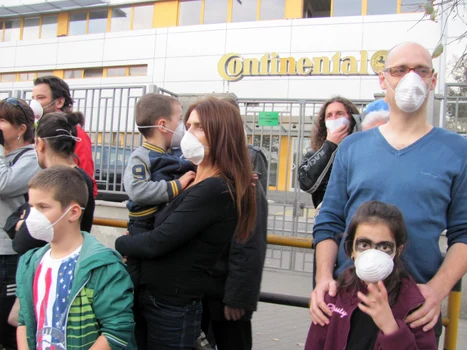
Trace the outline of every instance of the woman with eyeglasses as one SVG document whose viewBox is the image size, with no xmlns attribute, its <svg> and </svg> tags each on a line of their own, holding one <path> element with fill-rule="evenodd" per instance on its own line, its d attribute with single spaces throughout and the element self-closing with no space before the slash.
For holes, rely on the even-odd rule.
<svg viewBox="0 0 467 350">
<path fill-rule="evenodd" d="M 16 329 L 8 324 L 7 320 L 15 298 L 16 287 L 15 278 L 18 256 L 12 247 L 12 242 L 4 229 L 6 220 L 14 210 L 27 201 L 28 183 L 39 167 L 33 145 L 34 135 L 33 127 L 34 121 L 34 113 L 25 101 L 13 97 L 0 101 L 0 348 L 11 349 L 16 349 Z"/>
</svg>

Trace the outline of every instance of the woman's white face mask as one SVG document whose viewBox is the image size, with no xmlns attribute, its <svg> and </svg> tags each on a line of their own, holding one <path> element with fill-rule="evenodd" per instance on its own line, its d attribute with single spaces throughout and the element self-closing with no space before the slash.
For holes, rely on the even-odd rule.
<svg viewBox="0 0 467 350">
<path fill-rule="evenodd" d="M 201 143 L 196 136 L 195 136 L 190 132 L 186 132 L 183 137 L 180 144 L 182 152 L 184 157 L 196 165 L 199 165 L 203 161 L 205 153 L 205 148 L 209 148 Z"/>
</svg>

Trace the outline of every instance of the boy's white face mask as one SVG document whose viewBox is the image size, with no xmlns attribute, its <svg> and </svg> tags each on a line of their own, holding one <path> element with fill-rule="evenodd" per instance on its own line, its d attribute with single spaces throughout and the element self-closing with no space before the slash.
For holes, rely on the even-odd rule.
<svg viewBox="0 0 467 350">
<path fill-rule="evenodd" d="M 60 220 L 64 218 L 67 213 L 71 210 L 71 206 L 52 224 L 45 215 L 41 212 L 33 207 L 31 207 L 30 212 L 28 216 L 25 221 L 25 223 L 31 236 L 35 239 L 45 241 L 49 243 L 53 240 L 54 236 L 54 227 Z"/>
<path fill-rule="evenodd" d="M 330 131 L 328 132 L 332 133 L 340 127 L 344 125 L 348 126 L 350 123 L 348 119 L 344 117 L 341 117 L 341 118 L 326 120 L 325 122 L 326 128 Z"/>
</svg>

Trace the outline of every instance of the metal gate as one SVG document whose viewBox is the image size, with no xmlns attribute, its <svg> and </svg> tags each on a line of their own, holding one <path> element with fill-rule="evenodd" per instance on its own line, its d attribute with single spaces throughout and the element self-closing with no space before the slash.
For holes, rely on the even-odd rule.
<svg viewBox="0 0 467 350">
<path fill-rule="evenodd" d="M 459 134 L 467 135 L 467 83 L 447 83 L 445 86 L 443 104 L 443 111 L 440 126 Z"/>
<path fill-rule="evenodd" d="M 310 195 L 301 191 L 297 183 L 298 175 L 298 167 L 310 145 L 313 120 L 318 114 L 325 100 L 261 99 L 239 99 L 239 103 L 241 114 L 244 120 L 249 142 L 261 148 L 268 160 L 268 189 L 267 196 L 269 204 L 268 233 L 272 234 L 295 237 L 311 238 L 316 213 L 312 203 Z M 311 272 L 313 264 L 313 254 L 310 250 L 277 246 L 269 246 L 266 258 L 266 267 Z M 353 101 L 360 111 L 371 101 Z M 261 120 L 262 114 L 271 118 L 268 123 Z"/>
</svg>

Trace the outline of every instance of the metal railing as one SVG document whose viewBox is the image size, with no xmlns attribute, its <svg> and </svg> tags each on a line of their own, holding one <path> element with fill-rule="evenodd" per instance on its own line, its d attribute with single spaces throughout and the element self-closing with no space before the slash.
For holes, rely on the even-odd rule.
<svg viewBox="0 0 467 350">
<path fill-rule="evenodd" d="M 461 294 L 462 278 L 452 289 L 448 297 L 448 301 L 447 316 L 442 318 L 442 325 L 445 327 L 444 350 L 456 350 L 457 344 L 457 339 L 461 306 Z M 259 300 L 261 302 L 298 307 L 309 308 L 310 299 L 305 297 L 279 294 L 266 292 L 261 292 Z M 299 248 L 314 249 L 313 244 L 313 239 L 309 238 L 287 237 L 276 235 L 267 235 L 267 244 Z M 93 225 L 121 228 L 127 228 L 127 221 L 115 219 L 99 218 L 94 217 Z"/>
</svg>

